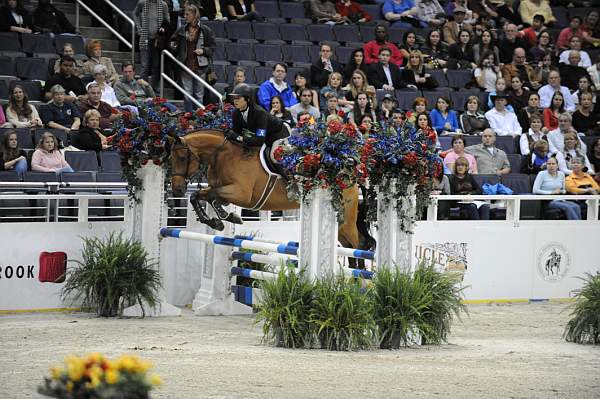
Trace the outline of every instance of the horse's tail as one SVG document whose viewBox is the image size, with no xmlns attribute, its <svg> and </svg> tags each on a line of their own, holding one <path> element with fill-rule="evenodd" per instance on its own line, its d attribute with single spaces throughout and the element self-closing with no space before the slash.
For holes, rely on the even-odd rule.
<svg viewBox="0 0 600 399">
<path fill-rule="evenodd" d="M 367 221 L 367 194 L 365 186 L 359 185 L 362 194 L 363 200 L 361 203 L 359 200 L 357 220 L 356 225 L 359 233 L 360 239 L 359 244 L 359 248 L 365 250 L 375 250 L 376 246 L 376 240 L 371 236 L 370 231 L 370 227 Z"/>
</svg>

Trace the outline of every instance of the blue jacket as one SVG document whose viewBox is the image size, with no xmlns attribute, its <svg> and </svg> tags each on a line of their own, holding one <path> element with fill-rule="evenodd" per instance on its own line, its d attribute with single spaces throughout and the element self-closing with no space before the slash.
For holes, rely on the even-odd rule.
<svg viewBox="0 0 600 399">
<path fill-rule="evenodd" d="M 284 107 L 288 108 L 294 105 L 298 102 L 289 84 L 288 84 L 286 89 L 281 92 L 277 90 L 270 80 L 267 80 L 260 85 L 259 89 L 257 94 L 259 103 L 265 110 L 270 110 L 270 100 L 276 95 L 280 95 L 284 103 Z"/>
<path fill-rule="evenodd" d="M 456 112 L 449 109 L 447 118 L 444 118 L 442 114 L 436 109 L 433 109 L 430 114 L 431 123 L 433 128 L 439 133 L 445 130 L 452 131 L 456 131 L 459 127 Z M 451 129 L 445 129 L 444 126 L 447 122 L 451 125 Z"/>
</svg>

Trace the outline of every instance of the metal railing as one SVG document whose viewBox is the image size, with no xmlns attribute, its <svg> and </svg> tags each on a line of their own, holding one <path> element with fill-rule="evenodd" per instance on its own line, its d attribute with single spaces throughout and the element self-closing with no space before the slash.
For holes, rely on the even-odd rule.
<svg viewBox="0 0 600 399">
<path fill-rule="evenodd" d="M 192 78 L 196 80 L 212 93 L 216 95 L 219 100 L 220 105 L 222 108 L 223 102 L 222 95 L 207 82 L 195 73 L 184 64 L 178 60 L 172 53 L 167 50 L 163 50 L 161 53 L 160 68 L 160 96 L 164 98 L 164 79 L 195 104 L 198 108 L 205 109 L 204 105 L 193 96 L 193 94 L 187 93 L 185 89 L 178 84 L 178 83 L 165 73 L 165 61 L 164 57 L 167 56 L 186 72 L 192 76 Z"/>
<path fill-rule="evenodd" d="M 103 19 L 81 0 L 76 0 L 76 28 L 78 32 L 80 29 L 80 6 L 84 8 L 91 16 L 95 18 L 114 35 L 124 44 L 131 49 L 131 63 L 135 65 L 135 36 L 136 32 L 135 25 L 135 21 L 128 16 L 120 9 L 111 2 L 107 0 L 96 0 L 99 1 L 103 1 L 113 9 L 116 13 L 127 21 L 132 27 L 132 37 L 130 42 L 126 39 L 113 27 Z"/>
</svg>

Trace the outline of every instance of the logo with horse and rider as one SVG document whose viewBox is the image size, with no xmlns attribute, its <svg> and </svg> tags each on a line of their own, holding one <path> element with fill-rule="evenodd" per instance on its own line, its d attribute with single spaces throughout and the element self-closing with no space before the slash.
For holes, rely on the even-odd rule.
<svg viewBox="0 0 600 399">
<path fill-rule="evenodd" d="M 562 280 L 569 270 L 571 262 L 571 257 L 567 249 L 562 244 L 555 242 L 551 242 L 542 247 L 537 256 L 537 269 L 540 276 L 546 281 L 558 281 Z"/>
</svg>

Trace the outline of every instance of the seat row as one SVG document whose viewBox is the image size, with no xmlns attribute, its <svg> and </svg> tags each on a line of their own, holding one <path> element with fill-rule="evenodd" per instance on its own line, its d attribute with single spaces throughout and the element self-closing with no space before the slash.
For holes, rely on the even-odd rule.
<svg viewBox="0 0 600 399">
<path fill-rule="evenodd" d="M 26 172 L 24 175 L 22 180 L 15 171 L 0 171 L 0 182 L 34 182 L 38 183 L 59 182 L 90 182 L 113 183 L 120 183 L 125 181 L 121 172 L 92 172 L 88 171 L 69 173 L 64 173 L 59 176 L 52 172 Z"/>
<path fill-rule="evenodd" d="M 32 54 L 36 57 L 47 57 L 61 53 L 65 43 L 70 43 L 73 47 L 75 54 L 85 54 L 85 40 L 82 36 L 76 35 L 57 35 L 53 37 L 49 35 L 31 34 L 23 33 L 21 34 L 13 32 L 0 32 L 0 54 L 5 55 L 26 57 L 26 53 L 31 55 Z"/>
</svg>

